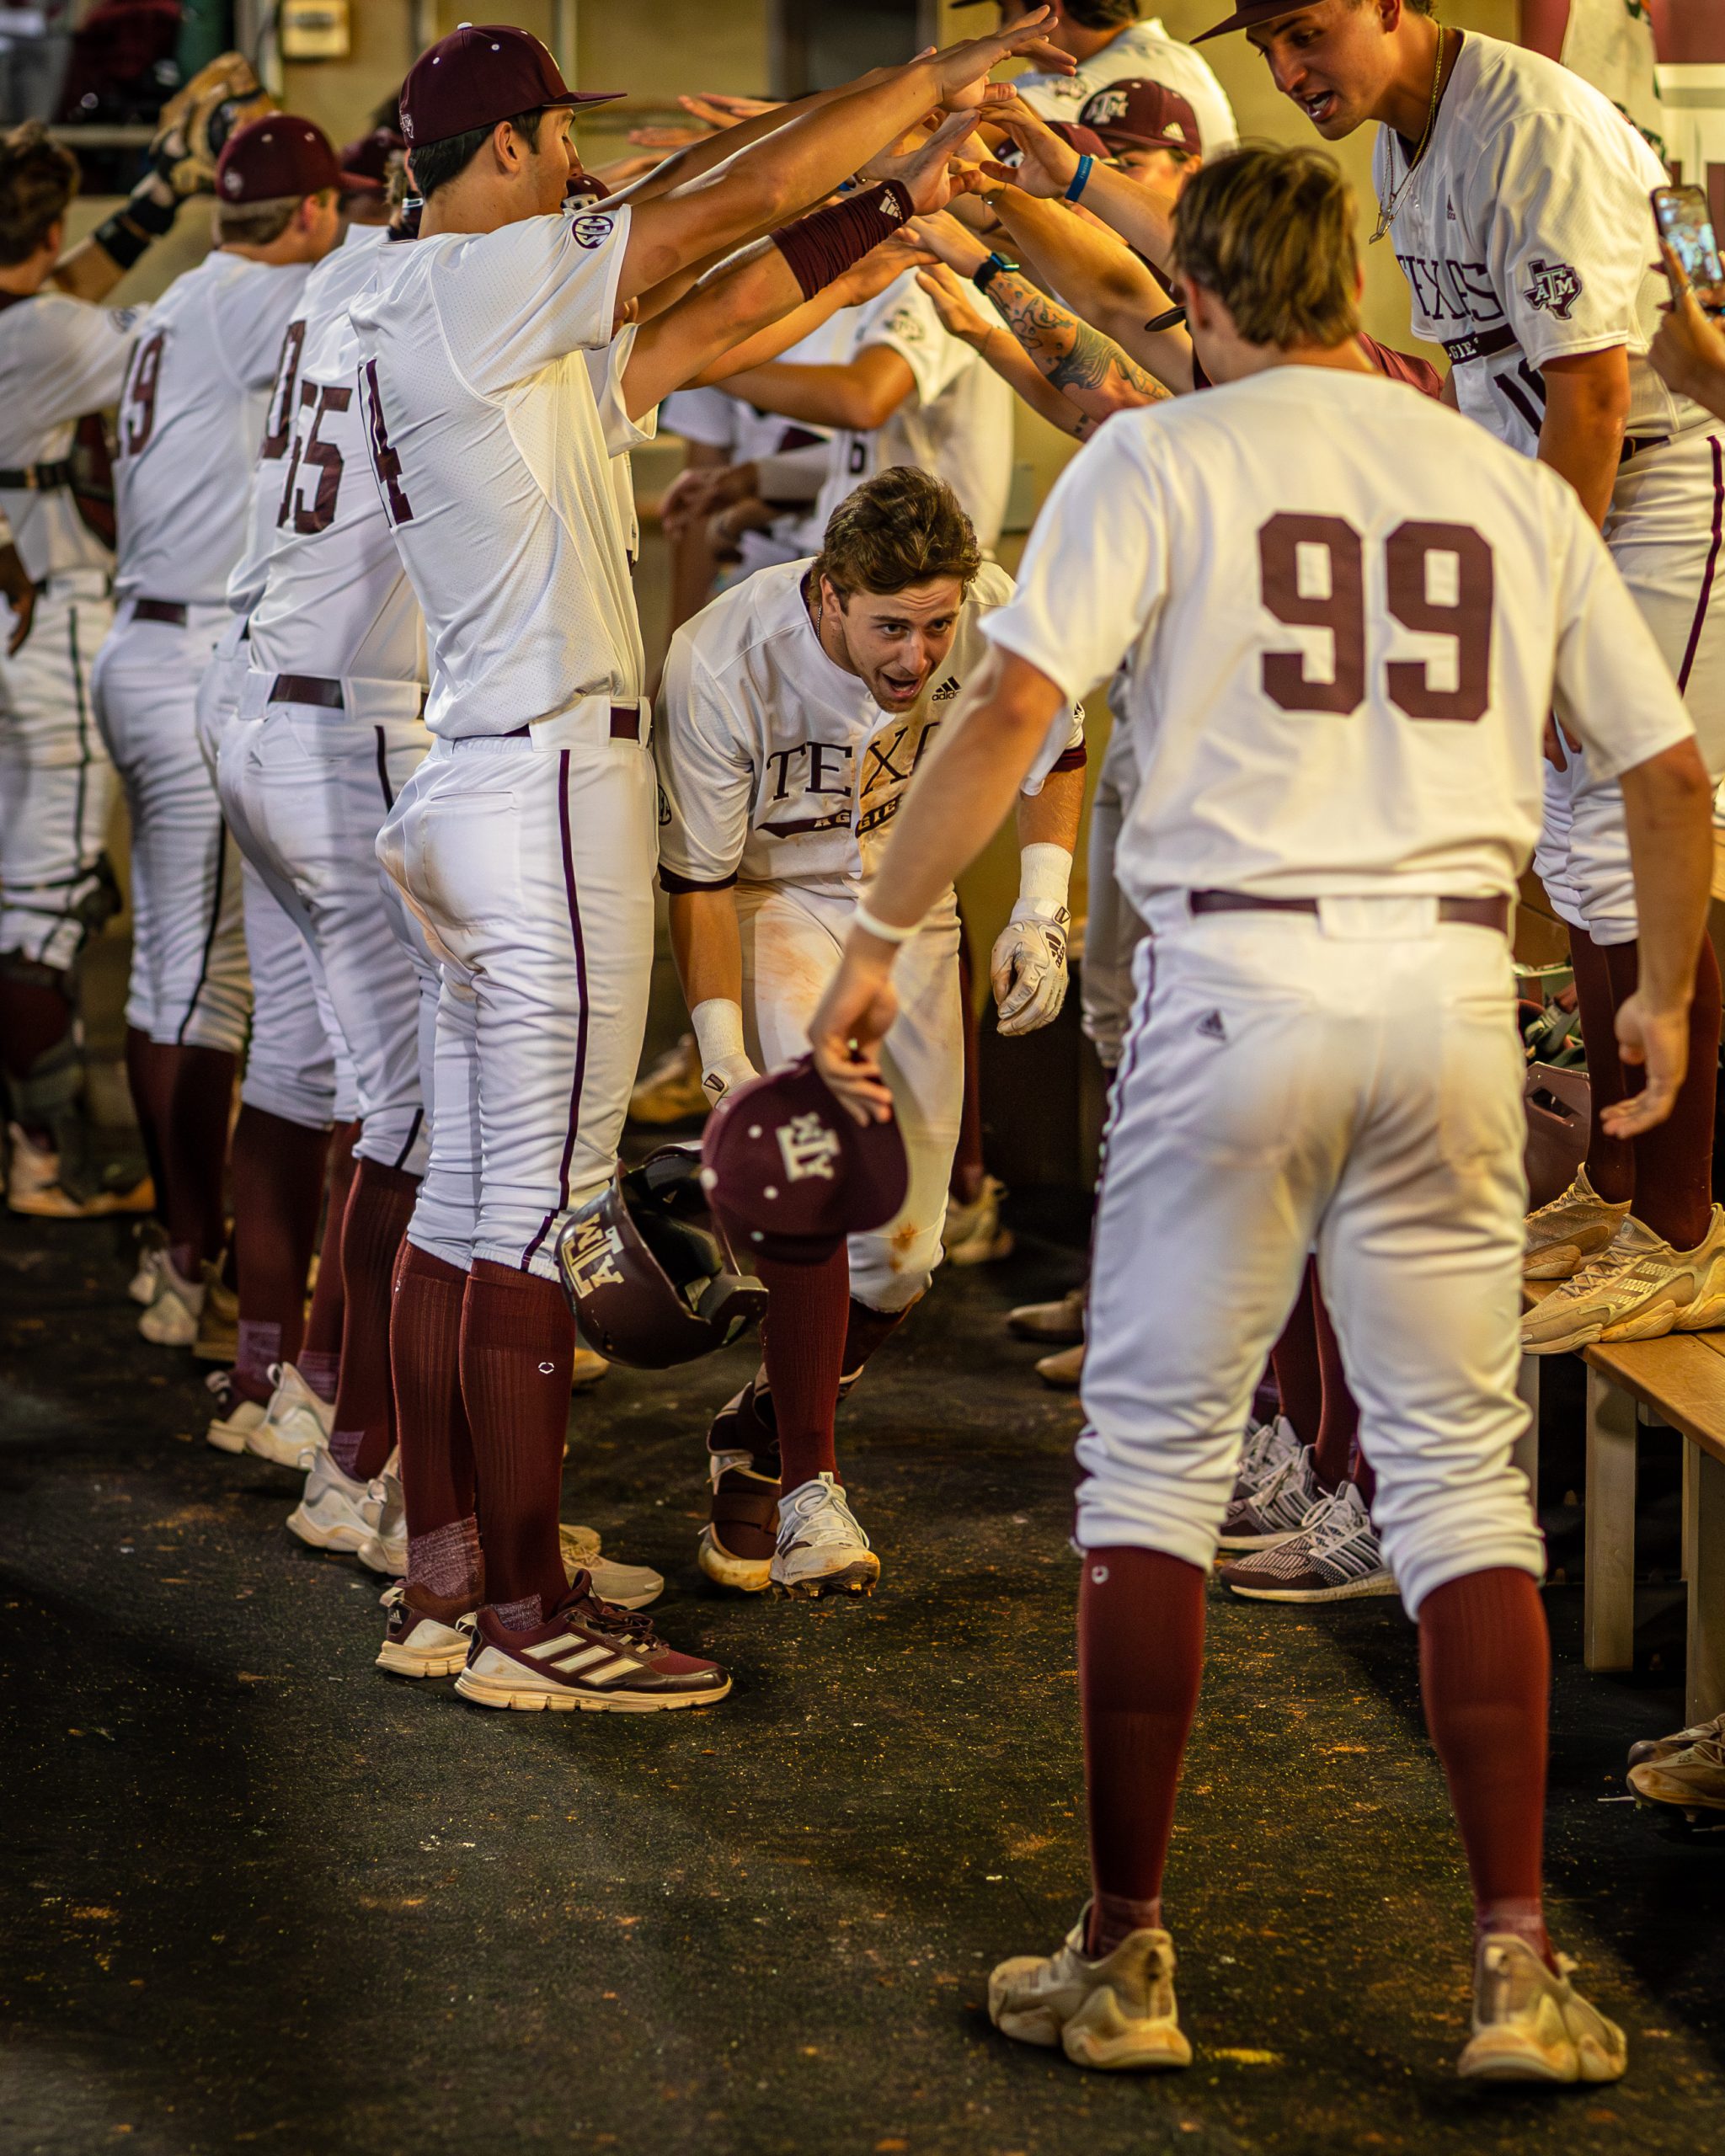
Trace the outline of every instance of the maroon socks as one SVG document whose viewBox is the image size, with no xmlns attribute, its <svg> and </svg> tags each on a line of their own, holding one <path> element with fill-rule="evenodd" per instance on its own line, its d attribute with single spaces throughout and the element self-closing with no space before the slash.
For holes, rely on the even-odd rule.
<svg viewBox="0 0 1725 2156">
<path fill-rule="evenodd" d="M 369 1160 L 360 1160 L 357 1166 L 343 1225 L 340 1255 L 344 1307 L 339 1379 L 330 1439 L 331 1457 L 344 1473 L 366 1482 L 382 1472 L 394 1444 L 390 1372 L 391 1288 L 398 1253 L 414 1208 L 419 1178 Z"/>
<path fill-rule="evenodd" d="M 475 1511 L 473 1447 L 461 1392 L 459 1350 L 467 1273 L 403 1239 L 395 1268 L 389 1337 L 409 1552 L 409 1580 L 419 1578 L 425 1568 L 416 1555 L 435 1566 L 435 1556 L 426 1557 L 436 1537 L 444 1547 L 451 1528 L 473 1523 Z M 457 1593 L 427 1577 L 425 1582 L 440 1594 Z"/>
<path fill-rule="evenodd" d="M 74 1023 L 75 1010 L 70 994 L 71 976 L 45 967 L 31 968 L 32 979 L 0 970 L 0 1070 L 12 1081 L 27 1081 L 45 1057 L 65 1041 Z M 51 1150 L 58 1142 L 55 1131 L 38 1123 L 29 1128 L 33 1141 Z"/>
<path fill-rule="evenodd" d="M 302 1125 L 250 1106 L 242 1106 L 233 1134 L 230 1170 L 234 1209 L 233 1245 L 239 1302 L 238 1359 L 232 1382 L 237 1397 L 264 1404 L 270 1396 L 270 1365 L 299 1361 L 304 1331 L 305 1289 L 322 1204 L 329 1133 Z"/>
<path fill-rule="evenodd" d="M 1281 1402 L 1281 1412 L 1303 1444 L 1316 1445 L 1321 1428 L 1323 1408 L 1323 1383 L 1315 1313 L 1316 1261 L 1308 1259 L 1301 1289 L 1281 1334 L 1271 1353 L 1271 1361 Z"/>
<path fill-rule="evenodd" d="M 342 1230 L 355 1168 L 353 1149 L 360 1131 L 359 1123 L 336 1124 L 331 1134 L 328 1148 L 328 1187 L 318 1277 L 306 1322 L 304 1339 L 297 1365 L 300 1374 L 325 1401 L 334 1401 L 337 1393 L 344 1313 L 341 1257 Z"/>
<path fill-rule="evenodd" d="M 1465 1576 L 1434 1590 L 1423 1602 L 1418 1615 L 1422 1689 L 1428 1727 L 1445 1769 L 1467 1860 L 1476 1904 L 1476 1931 L 1514 1932 L 1550 1959 L 1541 1909 L 1541 1849 L 1546 1765 L 1549 1643 L 1536 1582 L 1519 1569 L 1497 1568 Z"/>
<path fill-rule="evenodd" d="M 563 1448 L 568 1420 L 574 1332 L 560 1285 L 487 1260 L 476 1260 L 467 1279 L 462 1315 L 459 1353 L 461 1389 L 471 1432 L 488 1599 L 507 1622 L 519 1630 L 537 1625 L 568 1592 L 558 1537 Z"/>
<path fill-rule="evenodd" d="M 1315 1260 L 1309 1266 L 1308 1279 L 1313 1291 L 1313 1317 L 1321 1379 L 1322 1414 L 1313 1450 L 1313 1467 L 1320 1485 L 1331 1492 L 1349 1476 L 1355 1461 L 1359 1410 L 1348 1385 L 1338 1342 L 1322 1294 Z M 1375 1481 L 1370 1490 L 1361 1489 L 1368 1504 L 1375 1489 Z M 1358 1464 L 1365 1468 L 1362 1454 Z"/>
<path fill-rule="evenodd" d="M 763 1353 L 780 1449 L 782 1491 L 791 1492 L 824 1471 L 836 1475 L 834 1420 L 844 1369 L 850 1301 L 847 1250 L 843 1244 L 820 1265 L 793 1265 L 756 1257 L 756 1269 L 769 1291 L 769 1310 L 763 1329 Z"/>
<path fill-rule="evenodd" d="M 1204 1571 L 1162 1552 L 1124 1547 L 1090 1550 L 1083 1556 L 1079 1608 L 1079 1660 L 1093 1890 L 1087 1951 L 1104 1956 L 1132 1930 L 1160 1924 L 1162 1883 L 1183 1752 L 1198 1700 L 1201 1674 L 1206 1577 Z"/>
<path fill-rule="evenodd" d="M 849 1299 L 841 1367 L 841 1391 L 846 1391 L 856 1384 L 868 1360 L 902 1323 L 914 1305 L 890 1312 L 882 1312 L 852 1298 Z"/>
<path fill-rule="evenodd" d="M 1600 1110 L 1624 1098 L 1627 1089 L 1623 1066 L 1618 1058 L 1615 1026 L 1616 1005 L 1607 952 L 1581 930 L 1570 929 L 1571 961 L 1587 1055 L 1592 1108 L 1589 1142 L 1583 1163 L 1589 1183 L 1601 1198 L 1611 1203 L 1628 1203 L 1636 1194 L 1635 1149 L 1629 1141 L 1610 1138 L 1602 1128 Z"/>
</svg>

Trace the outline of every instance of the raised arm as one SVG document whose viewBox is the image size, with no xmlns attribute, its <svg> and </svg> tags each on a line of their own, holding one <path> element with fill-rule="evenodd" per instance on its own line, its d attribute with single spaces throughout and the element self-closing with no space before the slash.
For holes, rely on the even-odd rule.
<svg viewBox="0 0 1725 2156">
<path fill-rule="evenodd" d="M 1183 393 L 1193 387 L 1193 347 L 1183 325 L 1153 333 L 1145 325 L 1169 312 L 1170 296 L 1151 270 L 1121 242 L 1055 203 L 1041 201 L 1016 188 L 1004 187 L 988 196 L 1023 260 L 1081 318 L 1174 394 Z"/>
<path fill-rule="evenodd" d="M 1026 352 L 999 322 L 985 320 L 971 303 L 971 297 L 951 269 L 942 264 L 918 275 L 918 283 L 930 295 L 947 332 L 970 347 L 1009 386 L 1018 398 L 1055 428 L 1079 440 L 1087 439 L 1095 423 L 1040 373 Z"/>
</svg>

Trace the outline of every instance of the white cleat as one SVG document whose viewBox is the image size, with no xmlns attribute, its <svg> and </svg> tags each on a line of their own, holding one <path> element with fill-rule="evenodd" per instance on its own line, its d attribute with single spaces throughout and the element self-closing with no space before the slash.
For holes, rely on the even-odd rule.
<svg viewBox="0 0 1725 2156">
<path fill-rule="evenodd" d="M 239 1400 L 212 1420 L 206 1432 L 207 1442 L 213 1447 L 231 1455 L 243 1454 L 248 1449 L 248 1438 L 261 1426 L 266 1412 L 262 1405 L 248 1400 Z"/>
<path fill-rule="evenodd" d="M 1570 1978 L 1576 1964 L 1560 1955 L 1558 1972 L 1554 1973 L 1524 1939 L 1514 1934 L 1487 1935 L 1480 1943 L 1474 1983 L 1473 2036 L 1461 2054 L 1457 2070 L 1461 2078 L 1567 2084 L 1616 2081 L 1627 2069 L 1627 2047 L 1624 2032 L 1576 1993 Z"/>
<path fill-rule="evenodd" d="M 408 1601 L 406 1586 L 399 1581 L 385 1590 L 380 1602 L 389 1613 L 384 1641 L 376 1658 L 376 1665 L 399 1676 L 417 1678 L 452 1676 L 459 1673 L 467 1660 L 473 1625 L 472 1614 L 458 1616 L 452 1625 L 415 1609 Z"/>
<path fill-rule="evenodd" d="M 1019 1956 L 998 1964 L 989 1978 L 990 2017 L 1004 2035 L 1018 2041 L 1061 2050 L 1074 2064 L 1094 2069 L 1152 2071 L 1187 2067 L 1192 2060 L 1191 2044 L 1179 2027 L 1174 1986 L 1175 1954 L 1171 1935 L 1163 1929 L 1135 1930 L 1105 1956 L 1092 1960 L 1083 1951 L 1085 1919 L 1082 1915 L 1056 1953 L 1048 1957 Z"/>
<path fill-rule="evenodd" d="M 629 1565 L 603 1558 L 598 1532 L 583 1525 L 563 1524 L 558 1528 L 563 1571 L 571 1585 L 578 1571 L 589 1573 L 594 1593 L 605 1601 L 633 1611 L 647 1607 L 664 1592 L 664 1577 L 649 1566 Z"/>
<path fill-rule="evenodd" d="M 383 1508 L 380 1481 L 363 1484 L 344 1474 L 326 1447 L 317 1453 L 310 1466 L 302 1500 L 286 1522 L 289 1530 L 312 1548 L 350 1554 L 362 1554 L 365 1545 L 375 1539 Z"/>
<path fill-rule="evenodd" d="M 778 1500 L 777 1547 L 770 1565 L 769 1588 L 772 1593 L 798 1598 L 814 1598 L 825 1593 L 871 1593 L 879 1575 L 880 1564 L 848 1505 L 844 1491 L 830 1472 L 824 1471 Z"/>
<path fill-rule="evenodd" d="M 147 1267 L 152 1275 L 151 1297 L 138 1321 L 138 1332 L 148 1342 L 170 1348 L 192 1348 L 197 1340 L 206 1293 L 203 1282 L 187 1282 L 177 1273 L 165 1250 L 155 1250 L 147 1253 L 141 1271 Z"/>
<path fill-rule="evenodd" d="M 270 1373 L 274 1389 L 261 1422 L 247 1436 L 246 1449 L 254 1455 L 304 1472 L 310 1469 L 314 1454 L 327 1445 L 334 1419 L 334 1402 L 323 1401 L 291 1364 L 271 1364 Z"/>
<path fill-rule="evenodd" d="M 377 1524 L 372 1533 L 360 1544 L 356 1552 L 361 1562 L 376 1572 L 401 1578 L 406 1573 L 408 1563 L 408 1540 L 402 1486 L 395 1473 L 387 1470 L 368 1485 L 368 1499 L 377 1505 Z"/>
</svg>

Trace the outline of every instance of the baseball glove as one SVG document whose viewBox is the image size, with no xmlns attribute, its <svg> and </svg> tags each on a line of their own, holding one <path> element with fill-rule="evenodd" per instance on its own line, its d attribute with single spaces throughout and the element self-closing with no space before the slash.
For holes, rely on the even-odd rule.
<svg viewBox="0 0 1725 2156">
<path fill-rule="evenodd" d="M 225 141 L 241 126 L 279 109 L 277 102 L 263 88 L 248 58 L 232 51 L 206 64 L 163 108 L 150 151 L 152 166 L 179 197 L 212 191 L 216 162 Z"/>
</svg>

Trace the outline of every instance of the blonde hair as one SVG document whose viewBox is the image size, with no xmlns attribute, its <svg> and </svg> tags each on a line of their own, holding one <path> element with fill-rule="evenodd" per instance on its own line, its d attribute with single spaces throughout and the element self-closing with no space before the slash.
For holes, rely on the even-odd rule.
<svg viewBox="0 0 1725 2156">
<path fill-rule="evenodd" d="M 1186 185 L 1174 213 L 1174 257 L 1178 271 L 1223 302 L 1241 337 L 1253 344 L 1285 348 L 1305 344 L 1331 349 L 1358 334 L 1358 259 L 1353 195 L 1335 159 L 1315 147 L 1244 148 L 1204 166 Z"/>
</svg>

